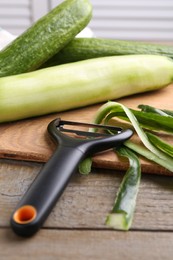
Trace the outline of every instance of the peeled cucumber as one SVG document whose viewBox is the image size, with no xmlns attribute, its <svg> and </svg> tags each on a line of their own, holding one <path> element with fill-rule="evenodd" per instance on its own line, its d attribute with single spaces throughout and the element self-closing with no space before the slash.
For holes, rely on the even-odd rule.
<svg viewBox="0 0 173 260">
<path fill-rule="evenodd" d="M 116 56 L 92 59 L 47 68 L 23 74 L 0 78 L 0 122 L 10 121 L 62 111 L 85 106 L 109 100 L 113 100 L 121 97 L 162 88 L 173 82 L 173 61 L 167 57 L 154 55 L 129 55 L 125 56 Z"/>
</svg>

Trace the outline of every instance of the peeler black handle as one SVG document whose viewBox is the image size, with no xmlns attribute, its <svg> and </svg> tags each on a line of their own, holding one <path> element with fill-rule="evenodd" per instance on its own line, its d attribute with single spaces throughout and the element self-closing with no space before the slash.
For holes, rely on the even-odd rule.
<svg viewBox="0 0 173 260">
<path fill-rule="evenodd" d="M 17 206 L 11 218 L 11 226 L 15 233 L 21 236 L 30 236 L 37 232 L 43 224 L 46 219 L 60 196 L 67 185 L 71 176 L 77 169 L 79 162 L 83 159 L 84 153 L 77 146 L 76 148 L 67 146 L 63 146 L 59 145 L 57 150 L 55 151 L 53 155 L 45 165 L 36 178 L 22 199 Z"/>
<path fill-rule="evenodd" d="M 117 135 L 99 135 L 94 133 L 94 136 L 99 138 L 90 138 L 86 139 L 80 138 L 72 138 L 63 134 L 63 132 L 74 133 L 73 129 L 63 128 L 64 124 L 71 125 L 80 125 L 82 124 L 69 121 L 65 121 L 58 119 L 54 119 L 48 126 L 48 131 L 58 145 L 58 148 L 40 172 L 22 199 L 17 206 L 11 218 L 11 226 L 15 233 L 22 236 L 30 236 L 37 232 L 41 227 L 53 208 L 59 198 L 67 185 L 71 176 L 77 169 L 78 165 L 83 158 L 89 155 L 109 149 L 113 147 L 119 147 L 123 142 L 131 137 L 133 133 L 131 129 L 121 130 Z M 89 135 L 84 132 L 79 130 L 74 132 L 81 137 L 85 133 L 84 137 L 94 137 Z M 116 132 L 119 128 L 112 127 Z M 105 126 L 101 127 L 105 129 Z"/>
</svg>

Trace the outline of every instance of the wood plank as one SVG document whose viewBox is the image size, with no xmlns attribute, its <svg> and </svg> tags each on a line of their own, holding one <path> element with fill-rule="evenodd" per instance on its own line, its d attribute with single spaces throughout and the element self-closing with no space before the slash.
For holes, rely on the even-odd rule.
<svg viewBox="0 0 173 260">
<path fill-rule="evenodd" d="M 0 125 L 0 158 L 9 158 L 45 162 L 49 159 L 55 148 L 55 145 L 51 141 L 47 133 L 47 126 L 50 121 L 58 117 L 60 117 L 65 120 L 68 120 L 82 122 L 91 122 L 96 112 L 101 105 L 96 105 L 83 108 L 53 114 L 46 116 L 38 117 L 33 119 L 23 120 L 16 122 L 8 123 Z M 159 108 L 172 109 L 172 105 L 173 93 L 172 89 L 173 85 L 171 85 L 166 88 L 161 90 L 143 94 L 135 95 L 134 96 L 120 99 L 118 101 L 129 107 L 133 108 L 137 108 L 139 104 L 143 103 L 154 106 Z M 123 170 L 128 168 L 128 161 L 122 160 L 116 156 L 114 152 L 107 152 L 101 155 L 94 156 L 93 160 L 95 166 L 101 168 L 119 169 Z M 170 174 L 170 173 L 158 165 L 142 160 L 142 171 L 144 172 L 160 174 Z M 168 141 L 173 142 L 172 138 L 173 137 L 169 136 Z"/>
<path fill-rule="evenodd" d="M 136 260 L 144 260 L 148 259 L 153 260 L 160 260 L 164 259 L 168 260 L 172 260 L 173 248 L 173 233 L 161 232 L 163 233 L 153 232 L 128 232 L 128 233 L 112 231 L 77 230 L 43 230 L 38 234 L 30 239 L 22 239 L 17 237 L 8 229 L 0 229 L 0 249 L 1 247 L 0 256 L 1 260 L 22 260 L 27 259 L 48 260 L 59 259 L 64 260 L 68 259 L 73 260 L 100 260 L 104 259 L 109 260 L 121 259 Z"/>
<path fill-rule="evenodd" d="M 73 228 L 108 229 L 105 225 L 105 219 L 107 214 L 112 208 L 116 193 L 122 179 L 123 173 L 112 171 L 94 169 L 92 173 L 88 176 L 82 176 L 78 173 L 74 176 L 44 225 L 47 228 Z M 132 229 L 135 230 L 162 230 L 173 231 L 173 222 L 172 218 L 173 202 L 172 198 L 173 194 L 173 187 L 172 185 L 173 177 L 158 176 L 150 175 L 143 175 L 140 187 Z M 0 227 L 9 227 L 9 220 L 13 210 L 38 173 L 41 168 L 42 164 L 12 161 L 2 162 L 1 160 L 0 169 Z"/>
</svg>

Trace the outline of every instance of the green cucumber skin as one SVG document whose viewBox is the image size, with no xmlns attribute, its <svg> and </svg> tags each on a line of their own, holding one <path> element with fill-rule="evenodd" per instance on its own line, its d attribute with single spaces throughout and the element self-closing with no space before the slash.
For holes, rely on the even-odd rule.
<svg viewBox="0 0 173 260">
<path fill-rule="evenodd" d="M 169 46 L 157 44 L 138 42 L 108 39 L 96 38 L 75 38 L 66 46 L 58 53 L 55 55 L 42 66 L 44 67 L 53 66 L 55 65 L 72 62 L 88 59 L 109 56 L 120 55 L 143 54 L 162 55 L 173 58 L 173 46 Z"/>
<path fill-rule="evenodd" d="M 88 0 L 66 0 L 56 7 L 46 15 L 40 19 L 21 35 L 13 41 L 13 42 L 0 52 L 0 77 L 18 74 L 35 70 L 43 64 L 47 60 L 54 55 L 68 43 L 87 25 L 91 18 L 92 14 L 92 6 Z"/>
<path fill-rule="evenodd" d="M 59 112 L 107 101 L 134 94 L 159 89 L 173 82 L 173 61 L 166 57 L 153 55 L 125 55 L 123 56 L 118 56 L 99 58 L 82 61 L 61 65 L 51 67 L 23 74 L 0 78 L 0 122 L 12 121 L 26 118 L 48 114 L 55 112 Z"/>
</svg>

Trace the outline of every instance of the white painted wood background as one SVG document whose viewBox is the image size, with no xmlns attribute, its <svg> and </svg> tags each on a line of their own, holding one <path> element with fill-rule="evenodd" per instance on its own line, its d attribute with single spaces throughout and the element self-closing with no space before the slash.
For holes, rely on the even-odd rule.
<svg viewBox="0 0 173 260">
<path fill-rule="evenodd" d="M 97 37 L 111 38 L 135 40 L 158 41 L 167 41 L 165 42 L 173 41 L 173 0 L 101 0 L 91 0 L 93 7 L 93 18 L 89 25 L 89 26 L 94 32 Z M 0 26 L 12 33 L 18 35 L 31 25 L 31 24 L 58 4 L 62 2 L 62 0 L 0 0 Z"/>
</svg>

